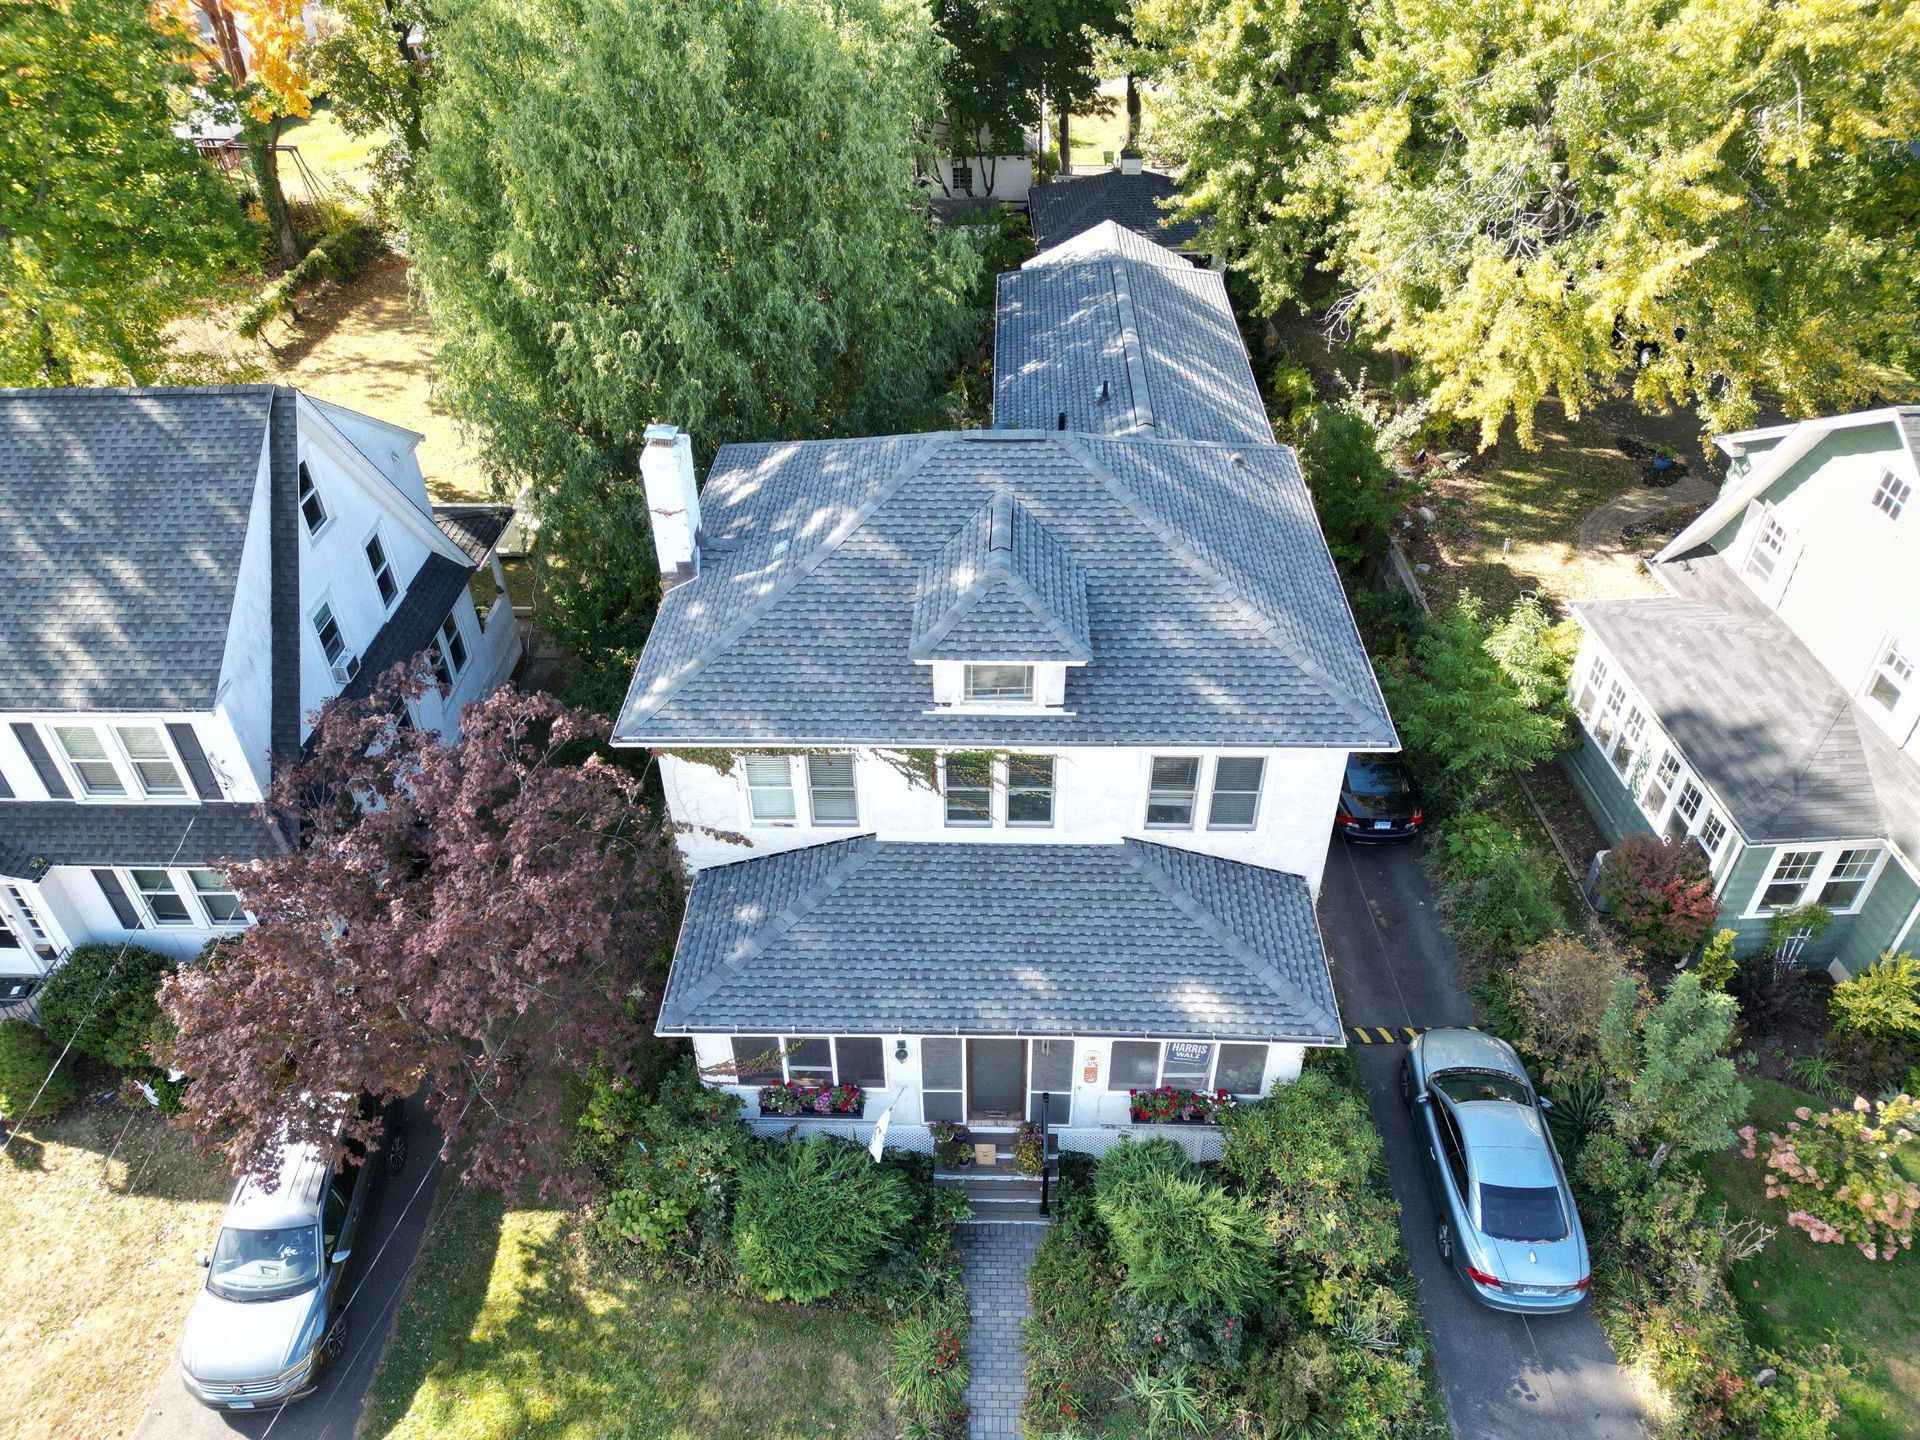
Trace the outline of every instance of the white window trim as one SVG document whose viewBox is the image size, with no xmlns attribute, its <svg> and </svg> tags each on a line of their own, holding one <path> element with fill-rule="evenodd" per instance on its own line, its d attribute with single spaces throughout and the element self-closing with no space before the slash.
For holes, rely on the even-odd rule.
<svg viewBox="0 0 1920 1440">
<path fill-rule="evenodd" d="M 1869 504 L 1890 523 L 1897 523 L 1903 518 L 1906 507 L 1913 499 L 1913 482 L 1895 474 L 1891 468 L 1883 469 L 1869 496 Z M 1891 497 L 1894 508 L 1890 511 L 1880 502 L 1883 495 Z M 1895 485 L 1903 492 L 1897 496 L 1892 495 Z"/>
<path fill-rule="evenodd" d="M 829 1087 L 848 1082 L 841 1080 L 842 1063 L 838 1047 L 841 1040 L 876 1040 L 880 1043 L 883 1072 L 891 1060 L 891 1043 L 900 1038 L 876 1032 L 837 1034 L 813 1033 L 775 1034 L 770 1037 L 778 1053 L 779 1080 L 750 1080 L 734 1074 L 731 1082 L 740 1088 L 756 1090 L 767 1084 L 784 1083 L 819 1083 L 818 1073 L 808 1069 L 796 1077 L 790 1065 L 791 1051 L 798 1041 L 824 1038 L 830 1044 L 830 1077 L 827 1082 Z M 749 1038 L 749 1031 L 727 1034 L 730 1063 L 732 1042 L 736 1039 Z M 864 1087 L 871 1092 L 879 1087 L 869 1085 Z M 882 1086 L 887 1082 L 883 1073 Z"/>
<path fill-rule="evenodd" d="M 391 614 L 405 597 L 405 586 L 400 583 L 389 544 L 376 521 L 361 542 L 361 560 L 368 565 L 368 573 L 377 600 L 385 614 Z M 378 577 L 367 552 L 369 544 L 379 542 L 387 572 L 395 587 L 394 596 L 390 601 L 380 596 Z"/>
<path fill-rule="evenodd" d="M 990 801 L 996 805 L 996 823 L 1008 829 L 1026 831 L 1042 831 L 1057 828 L 1060 808 L 1060 758 L 1057 753 L 1041 751 L 1015 751 L 995 760 L 996 783 Z M 1049 799 L 1049 817 L 1046 821 L 1016 820 L 1011 819 L 1012 777 L 1012 761 L 1016 758 L 1034 760 L 1045 759 L 1051 762 L 1050 781 L 1047 791 Z"/>
<path fill-rule="evenodd" d="M 340 619 L 338 608 L 332 605 L 330 588 L 321 594 L 307 612 L 306 623 L 307 633 L 313 637 L 322 663 L 330 677 L 336 665 L 357 667 L 359 654 Z M 324 608 L 340 637 L 343 647 L 340 660 L 336 661 L 327 656 L 317 617 Z"/>
<path fill-rule="evenodd" d="M 1112 1088 L 1114 1069 L 1113 1046 L 1122 1043 L 1153 1043 L 1159 1046 L 1153 1085 L 1145 1088 L 1155 1089 L 1169 1083 L 1166 1079 L 1167 1046 L 1176 1043 L 1204 1043 L 1212 1047 L 1204 1084 L 1182 1085 L 1201 1093 L 1211 1094 L 1218 1089 L 1219 1069 L 1223 1047 L 1229 1044 L 1262 1047 L 1266 1052 L 1262 1068 L 1262 1090 L 1254 1092 L 1238 1091 L 1229 1092 L 1237 1096 L 1264 1093 L 1265 1077 L 1272 1060 L 1272 1043 L 1258 1040 L 1210 1039 L 1190 1041 L 1141 1037 L 1123 1037 L 1109 1043 L 1107 1054 L 1107 1082 L 1104 1093 L 1124 1095 L 1129 1087 Z"/>
<path fill-rule="evenodd" d="M 1857 915 L 1870 900 L 1892 853 L 1884 843 L 1874 840 L 1820 844 L 1781 843 L 1776 849 L 1761 880 L 1753 887 L 1743 919 L 1766 920 L 1785 912 L 1763 906 L 1762 897 L 1773 882 L 1787 854 L 1814 851 L 1818 854 L 1814 870 L 1805 883 L 1800 905 L 1817 904 L 1841 855 L 1846 851 L 1871 848 L 1877 851 L 1875 863 L 1862 883 L 1858 898 L 1852 907 L 1831 911 L 1836 916 Z"/>
<path fill-rule="evenodd" d="M 999 828 L 1004 822 L 1004 787 L 1001 761 L 996 757 L 989 762 L 987 781 L 987 815 L 984 820 L 954 820 L 948 807 L 948 753 L 942 752 L 938 757 L 937 778 L 942 829 L 981 831 Z"/>
<path fill-rule="evenodd" d="M 739 786 L 741 811 L 749 829 L 770 829 L 789 830 L 801 828 L 799 794 L 794 783 L 792 755 L 772 756 L 741 751 L 737 768 L 737 782 Z M 787 766 L 787 788 L 794 801 L 794 815 L 792 819 L 759 819 L 755 812 L 747 763 L 749 759 L 778 760 Z"/>
<path fill-rule="evenodd" d="M 1873 651 L 1867 673 L 1856 694 L 1869 711 L 1895 720 L 1907 713 L 1913 706 L 1916 694 L 1920 692 L 1920 655 L 1910 649 L 1903 636 L 1889 630 L 1883 635 Z M 1890 669 L 1886 662 L 1889 652 L 1897 652 L 1915 673 L 1898 683 L 1899 699 L 1891 710 L 1870 696 L 1873 687 Z"/>
<path fill-rule="evenodd" d="M 1142 830 L 1175 833 L 1192 832 L 1201 826 L 1203 812 L 1210 807 L 1211 793 L 1206 753 L 1154 750 L 1145 755 L 1144 797 L 1142 801 L 1141 826 Z M 1191 795 L 1191 807 L 1189 818 L 1185 823 L 1155 822 L 1149 819 L 1155 787 L 1153 781 L 1153 762 L 1161 760 L 1195 760 L 1195 771 Z"/>
<path fill-rule="evenodd" d="M 1256 755 L 1214 755 L 1207 767 L 1207 799 L 1204 829 L 1210 832 L 1229 833 L 1249 833 L 1259 830 L 1265 799 L 1269 757 L 1263 753 Z M 1245 824 L 1215 822 L 1212 817 L 1215 796 L 1218 792 L 1218 770 L 1222 759 L 1240 759 L 1257 760 L 1261 766 L 1258 783 L 1253 792 L 1253 818 Z M 1244 791 L 1230 791 L 1229 794 L 1240 795 L 1248 793 Z"/>
<path fill-rule="evenodd" d="M 328 501 L 325 491 L 320 484 L 309 457 L 302 455 L 297 458 L 296 471 L 296 509 L 299 513 L 301 533 L 311 542 L 316 543 L 332 528 L 336 518 L 335 509 Z M 301 468 L 305 469 L 323 513 L 322 523 L 316 528 L 308 524 L 299 490 L 298 474 Z"/>
<path fill-rule="evenodd" d="M 66 781 L 73 803 L 112 804 L 192 805 L 201 804 L 190 775 L 164 719 L 123 716 L 72 715 L 41 719 L 38 723 L 43 745 Z M 90 794 L 76 766 L 56 732 L 58 728 L 83 728 L 89 728 L 103 738 L 106 761 L 114 766 L 124 789 L 118 794 Z M 121 725 L 131 728 L 150 728 L 156 731 L 183 787 L 179 793 L 148 792 L 118 732 Z"/>
<path fill-rule="evenodd" d="M 1038 667 L 1035 663 L 1012 661 L 1002 662 L 980 661 L 976 662 L 962 662 L 959 704 L 968 708 L 1025 710 L 1039 708 L 1039 678 Z M 1026 696 L 976 696 L 968 693 L 970 674 L 973 670 L 985 668 L 1012 668 L 1025 670 L 1028 678 L 1028 690 Z"/>
<path fill-rule="evenodd" d="M 852 750 L 824 749 L 816 753 L 824 755 L 845 755 L 849 759 L 852 779 L 851 790 L 854 807 L 854 817 L 850 820 L 820 820 L 815 807 L 815 790 L 810 762 L 811 754 L 798 757 L 800 774 L 804 778 L 807 798 L 808 817 L 813 828 L 843 831 L 859 831 L 861 815 L 861 787 L 859 779 L 860 767 L 858 753 Z"/>
</svg>

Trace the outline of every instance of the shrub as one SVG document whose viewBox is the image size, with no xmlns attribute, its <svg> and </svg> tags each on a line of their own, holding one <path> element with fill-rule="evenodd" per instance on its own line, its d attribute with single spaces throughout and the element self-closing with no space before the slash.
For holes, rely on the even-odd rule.
<svg viewBox="0 0 1920 1440">
<path fill-rule="evenodd" d="M 1631 976 L 1618 976 L 1600 1034 L 1601 1061 L 1614 1094 L 1616 1119 L 1624 1137 L 1656 1148 L 1652 1166 L 1656 1170 L 1669 1154 L 1688 1155 L 1722 1149 L 1734 1141 L 1734 1122 L 1745 1113 L 1749 1092 L 1726 1053 L 1732 1042 L 1736 1007 L 1731 997 L 1704 990 L 1697 975 L 1687 971 L 1676 978 L 1664 999 L 1650 1010 L 1640 1010 L 1637 987 Z"/>
<path fill-rule="evenodd" d="M 1544 1060 L 1549 1074 L 1557 1078 L 1591 1074 L 1598 1068 L 1599 1032 L 1616 979 L 1630 974 L 1624 954 L 1602 936 L 1590 937 L 1561 933 L 1530 946 L 1517 960 L 1512 977 L 1521 1003 L 1524 1045 Z"/>
<path fill-rule="evenodd" d="M 1386 553 L 1396 506 L 1392 493 L 1395 477 L 1393 465 L 1380 446 L 1377 430 L 1351 395 L 1346 401 L 1310 405 L 1298 425 L 1300 466 L 1310 488 L 1330 551 L 1342 571 L 1353 572 Z M 1311 376 L 1305 381 L 1311 395 Z"/>
<path fill-rule="evenodd" d="M 1263 1294 L 1272 1280 L 1267 1228 L 1248 1202 L 1203 1179 L 1151 1171 L 1134 1175 L 1126 1186 L 1101 1195 L 1096 1204 L 1123 1270 L 1125 1287 L 1147 1303 L 1190 1310 L 1221 1309 L 1232 1315 L 1243 1315 Z"/>
<path fill-rule="evenodd" d="M 735 1119 L 740 1103 L 733 1095 L 702 1085 L 690 1061 L 669 1074 L 658 1086 L 654 1100 L 633 1111 L 623 1153 L 596 1227 L 602 1242 L 629 1249 L 648 1268 L 715 1265 L 726 1252 L 730 1201 L 738 1172 L 749 1151 L 750 1135 Z"/>
<path fill-rule="evenodd" d="M 1738 931 L 1722 928 L 1706 941 L 1694 969 L 1706 988 L 1726 992 L 1739 969 L 1734 952 Z"/>
<path fill-rule="evenodd" d="M 1575 621 L 1554 622 L 1537 595 L 1521 595 L 1493 628 L 1486 645 L 1522 703 L 1533 712 L 1558 719 L 1563 744 L 1571 736 L 1571 714 L 1566 698 L 1581 633 Z"/>
<path fill-rule="evenodd" d="M 1028 1396 L 1026 1408 L 1029 1433 L 1043 1434 L 1100 1412 L 1113 1397 L 1114 1304 L 1119 1291 L 1119 1274 L 1096 1220 L 1090 1224 L 1075 1203 L 1076 1187 L 1062 1180 L 1062 1222 L 1045 1236 L 1027 1276 L 1031 1310 L 1024 1327 L 1028 1359 Z M 1089 1191 L 1081 1185 L 1077 1195 L 1085 1198 Z"/>
<path fill-rule="evenodd" d="M 1427 1432 L 1416 1425 L 1426 1402 L 1419 1360 L 1404 1351 L 1384 1351 L 1342 1343 L 1337 1337 L 1311 1328 L 1289 1335 L 1284 1343 L 1266 1348 L 1248 1362 L 1241 1378 L 1243 1409 L 1259 1419 L 1258 1435 L 1335 1437 L 1339 1440 L 1394 1440 Z"/>
<path fill-rule="evenodd" d="M 1149 1366 L 1136 1371 L 1128 1381 L 1128 1393 L 1140 1408 L 1148 1440 L 1179 1434 L 1202 1434 L 1206 1427 L 1199 1389 L 1186 1367 L 1176 1366 L 1162 1372 Z"/>
<path fill-rule="evenodd" d="M 1555 863 L 1528 845 L 1520 833 L 1484 813 L 1468 813 L 1449 823 L 1437 848 L 1442 907 L 1451 934 L 1471 965 L 1483 971 L 1500 965 L 1565 925 L 1565 917 L 1554 894 Z"/>
<path fill-rule="evenodd" d="M 1920 961 L 1908 954 L 1894 955 L 1890 952 L 1854 977 L 1836 986 L 1830 999 L 1835 1029 L 1875 1036 L 1920 1037 Z"/>
<path fill-rule="evenodd" d="M 920 1200 L 900 1169 L 874 1164 L 863 1149 L 818 1136 L 795 1143 L 768 1143 L 741 1168 L 734 1224 L 734 1244 L 738 1267 L 751 1286 L 765 1298 L 809 1303 L 828 1297 L 869 1271 L 898 1239 L 920 1208 Z"/>
<path fill-rule="evenodd" d="M 1728 990 L 1737 1003 L 1742 1022 L 1750 1029 L 1764 1032 L 1805 1023 L 1813 1016 L 1813 1001 L 1808 974 L 1797 962 L 1781 960 L 1768 951 L 1739 963 Z"/>
<path fill-rule="evenodd" d="M 1099 1159 L 1093 1175 L 1094 1194 L 1098 1205 L 1120 1200 L 1160 1177 L 1191 1178 L 1196 1169 L 1184 1150 L 1170 1139 L 1156 1139 L 1138 1142 L 1124 1137 Z"/>
<path fill-rule="evenodd" d="M 1920 1105 L 1903 1094 L 1878 1104 L 1856 1096 L 1852 1107 L 1816 1114 L 1808 1107 L 1799 1107 L 1785 1134 L 1769 1132 L 1763 1138 L 1767 1196 L 1791 1205 L 1787 1222 L 1818 1243 L 1851 1243 L 1870 1259 L 1891 1260 L 1899 1250 L 1911 1247 L 1916 1214 L 1920 1214 L 1920 1187 L 1898 1170 L 1897 1152 L 1919 1139 L 1912 1127 Z M 1745 1157 L 1754 1158 L 1761 1143 L 1754 1126 L 1741 1129 Z"/>
<path fill-rule="evenodd" d="M 1264 1099 L 1236 1107 L 1223 1121 L 1224 1145 L 1221 1169 L 1263 1214 L 1268 1233 L 1284 1256 L 1328 1270 L 1365 1269 L 1384 1263 L 1398 1248 L 1394 1206 L 1376 1193 L 1370 1179 L 1382 1151 L 1378 1134 L 1363 1103 L 1324 1072 L 1310 1070 Z"/>
<path fill-rule="evenodd" d="M 1834 918 L 1831 911 L 1815 902 L 1775 913 L 1768 921 L 1766 947 L 1768 954 L 1783 955 L 1790 944 L 1797 939 L 1810 943 L 1818 939 L 1831 925 Z"/>
<path fill-rule="evenodd" d="M 22 1019 L 0 1020 L 0 1113 L 12 1126 L 52 1116 L 76 1098 L 77 1088 L 70 1067 L 56 1065 L 59 1049 L 40 1028 Z"/>
<path fill-rule="evenodd" d="M 964 1303 L 957 1307 L 949 1303 L 935 1303 L 908 1314 L 893 1327 L 887 1376 L 896 1407 L 909 1422 L 918 1422 L 936 1435 L 959 1434 L 969 1373 L 965 1350 L 967 1326 Z"/>
<path fill-rule="evenodd" d="M 1676 960 L 1706 940 L 1720 914 L 1705 853 L 1690 839 L 1672 841 L 1649 834 L 1629 835 L 1607 853 L 1598 883 L 1620 929 L 1655 956 Z"/>
<path fill-rule="evenodd" d="M 92 944 L 76 947 L 49 976 L 41 992 L 38 1007 L 41 1022 L 57 1048 L 71 1042 L 77 1053 L 120 1069 L 152 1065 L 150 1047 L 156 1040 L 161 1021 L 157 995 L 164 977 L 178 967 L 176 960 L 138 946 Z"/>
</svg>

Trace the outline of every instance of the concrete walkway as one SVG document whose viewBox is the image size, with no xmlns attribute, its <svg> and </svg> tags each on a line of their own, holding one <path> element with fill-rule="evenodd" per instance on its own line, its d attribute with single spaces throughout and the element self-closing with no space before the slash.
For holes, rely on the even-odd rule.
<svg viewBox="0 0 1920 1440">
<path fill-rule="evenodd" d="M 956 1234 L 971 1316 L 968 1350 L 970 1376 L 965 1398 L 969 1407 L 968 1440 L 1022 1440 L 1021 1414 L 1026 1390 L 1023 1324 L 1028 1312 L 1027 1272 L 1048 1229 L 1047 1222 L 973 1222 L 958 1224 Z"/>
</svg>

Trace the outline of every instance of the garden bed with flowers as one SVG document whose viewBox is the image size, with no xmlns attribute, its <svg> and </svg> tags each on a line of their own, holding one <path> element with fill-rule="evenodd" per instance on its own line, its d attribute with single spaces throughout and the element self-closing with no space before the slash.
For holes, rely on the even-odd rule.
<svg viewBox="0 0 1920 1440">
<path fill-rule="evenodd" d="M 865 1093 L 862 1087 L 852 1084 L 816 1086 L 790 1081 L 761 1087 L 756 1096 L 760 1115 L 807 1119 L 858 1119 L 864 1115 Z"/>
<path fill-rule="evenodd" d="M 1233 1097 L 1226 1091 L 1202 1092 L 1162 1085 L 1154 1090 L 1129 1090 L 1131 1119 L 1137 1124 L 1218 1124 L 1220 1117 L 1234 1106 Z"/>
</svg>

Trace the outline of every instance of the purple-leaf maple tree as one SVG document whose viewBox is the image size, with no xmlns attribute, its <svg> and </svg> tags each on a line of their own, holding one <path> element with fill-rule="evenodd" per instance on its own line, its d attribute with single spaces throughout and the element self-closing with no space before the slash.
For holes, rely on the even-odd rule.
<svg viewBox="0 0 1920 1440">
<path fill-rule="evenodd" d="M 671 844 L 641 801 L 638 781 L 588 744 L 606 733 L 606 722 L 545 696 L 504 688 L 465 708 L 454 745 L 399 722 L 403 701 L 427 680 L 396 666 L 363 702 L 330 701 L 321 711 L 309 755 L 277 772 L 269 804 L 299 835 L 290 854 L 232 867 L 234 882 L 259 923 L 174 974 L 161 993 L 174 1032 L 165 1059 L 192 1078 L 184 1096 L 186 1122 L 201 1141 L 253 1174 L 271 1171 L 286 1140 L 330 1142 L 344 1094 L 408 1097 L 420 1089 L 444 1136 L 442 1155 L 464 1157 L 464 1178 L 479 1184 L 568 1189 L 560 1108 L 567 1081 L 597 1064 L 617 1074 L 653 1011 L 652 960 L 668 934 L 676 901 Z M 369 1123 L 351 1122 L 356 1137 L 378 1143 Z"/>
</svg>

